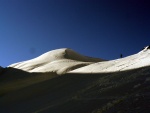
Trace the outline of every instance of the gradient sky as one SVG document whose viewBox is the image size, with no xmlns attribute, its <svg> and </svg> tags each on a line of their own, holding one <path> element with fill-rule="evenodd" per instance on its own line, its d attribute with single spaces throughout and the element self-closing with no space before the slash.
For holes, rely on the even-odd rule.
<svg viewBox="0 0 150 113">
<path fill-rule="evenodd" d="M 149 0 L 0 0 L 0 61 L 0 65 L 4 67 L 14 63 L 22 61 L 31 59 L 40 55 L 46 52 L 54 49 L 65 48 L 70 48 L 78 52 L 87 56 L 96 57 L 107 59 L 115 59 L 119 57 L 121 53 L 125 56 L 131 55 L 136 53 L 140 51 L 143 47 L 150 44 L 150 5 Z"/>
</svg>

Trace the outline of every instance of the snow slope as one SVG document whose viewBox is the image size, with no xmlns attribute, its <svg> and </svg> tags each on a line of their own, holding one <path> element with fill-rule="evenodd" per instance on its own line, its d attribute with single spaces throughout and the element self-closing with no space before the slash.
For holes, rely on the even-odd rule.
<svg viewBox="0 0 150 113">
<path fill-rule="evenodd" d="M 115 113 L 124 111 L 128 112 L 136 113 L 140 111 L 143 113 L 149 113 L 150 111 L 149 103 L 150 97 L 150 76 L 150 47 L 146 47 L 145 49 L 138 53 L 134 55 L 129 56 L 125 58 L 108 61 L 93 63 L 94 62 L 101 61 L 101 59 L 95 59 L 87 57 L 80 55 L 69 49 L 60 49 L 48 52 L 36 58 L 31 60 L 13 64 L 10 66 L 29 71 L 27 72 L 12 68 L 6 68 L 4 72 L 0 78 L 0 113 L 12 113 L 13 111 L 16 113 L 81 113 L 99 113 L 100 111 L 105 112 L 109 112 L 113 110 Z M 64 68 L 66 67 L 65 71 L 76 69 L 65 76 L 57 77 L 51 73 L 27 73 L 32 72 L 40 71 L 45 72 L 45 70 L 50 71 L 56 71 L 57 73 L 61 72 L 60 70 Z M 111 74 L 104 72 L 115 72 Z M 90 73 L 88 74 L 81 74 L 78 73 Z M 88 65 L 89 66 L 81 67 L 84 65 Z M 94 73 L 101 73 L 99 74 L 92 74 Z M 131 70 L 129 71 L 123 71 L 124 70 Z M 122 72 L 116 72 L 121 70 Z M 5 69 L 3 68 L 0 67 L 0 69 Z M 78 74 L 71 74 L 76 73 Z"/>
<path fill-rule="evenodd" d="M 36 58 L 26 61 L 13 64 L 8 67 L 11 67 L 23 70 L 29 72 L 56 72 L 57 74 L 72 73 L 99 73 L 116 72 L 121 71 L 130 70 L 147 66 L 150 66 L 150 46 L 148 46 L 138 53 L 127 57 L 109 61 L 105 61 L 101 59 L 83 56 L 77 53 L 70 49 L 65 48 L 56 50 L 50 51 Z"/>
<path fill-rule="evenodd" d="M 94 58 L 83 56 L 77 53 L 70 49 L 64 48 L 63 49 L 59 49 L 50 51 L 36 58 L 30 60 L 17 63 L 11 65 L 8 67 L 11 67 L 23 70 L 29 72 L 57 72 L 57 74 L 62 74 L 74 69 L 91 64 L 97 62 L 103 61 L 102 59 Z"/>
<path fill-rule="evenodd" d="M 138 53 L 124 58 L 108 61 L 104 62 L 100 62 L 96 63 L 83 67 L 82 67 L 78 69 L 76 69 L 70 72 L 71 73 L 102 73 L 113 72 L 122 71 L 134 69 L 143 67 L 148 66 L 150 66 L 150 46 L 148 46 L 143 49 L 143 50 Z"/>
</svg>

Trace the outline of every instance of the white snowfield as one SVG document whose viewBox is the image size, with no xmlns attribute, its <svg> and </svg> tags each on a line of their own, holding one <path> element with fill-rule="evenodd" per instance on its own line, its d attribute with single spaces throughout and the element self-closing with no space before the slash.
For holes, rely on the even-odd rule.
<svg viewBox="0 0 150 113">
<path fill-rule="evenodd" d="M 63 49 L 59 49 L 50 51 L 36 58 L 30 60 L 17 63 L 13 64 L 7 67 L 11 67 L 23 70 L 29 72 L 56 72 L 58 74 L 63 74 L 74 69 L 81 67 L 97 62 L 103 61 L 102 59 L 96 58 L 87 57 L 79 54 L 70 49 L 64 48 Z"/>
<path fill-rule="evenodd" d="M 11 65 L 8 67 L 11 67 L 23 70 L 29 72 L 56 72 L 57 74 L 72 73 L 102 73 L 113 72 L 129 70 L 147 66 L 150 66 L 150 48 L 148 45 L 147 47 L 138 53 L 127 57 L 114 60 L 108 61 L 102 59 L 87 57 L 79 54 L 70 49 L 65 48 L 63 49 L 59 49 L 51 51 L 48 52 L 36 58 L 30 60 L 17 63 Z"/>
<path fill-rule="evenodd" d="M 114 60 L 102 62 L 95 63 L 78 69 L 76 69 L 68 73 L 103 73 L 114 72 L 123 71 L 135 69 L 143 67 L 150 66 L 150 47 L 148 46 L 143 49 L 143 50 L 138 53 L 127 57 Z"/>
</svg>

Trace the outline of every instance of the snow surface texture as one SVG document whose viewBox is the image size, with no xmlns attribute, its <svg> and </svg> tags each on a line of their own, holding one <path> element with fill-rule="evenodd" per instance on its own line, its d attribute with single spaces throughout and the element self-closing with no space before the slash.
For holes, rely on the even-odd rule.
<svg viewBox="0 0 150 113">
<path fill-rule="evenodd" d="M 143 49 L 143 50 L 138 53 L 124 58 L 108 61 L 104 62 L 100 62 L 89 65 L 78 69 L 76 69 L 70 72 L 71 73 L 105 73 L 112 72 L 123 71 L 130 70 L 143 67 L 148 66 L 150 66 L 150 46 L 148 46 Z"/>
<path fill-rule="evenodd" d="M 103 61 L 102 59 L 94 58 L 83 56 L 77 53 L 70 49 L 64 48 L 63 49 L 59 49 L 50 51 L 36 58 L 30 60 L 17 63 L 11 65 L 8 67 L 11 67 L 23 70 L 29 72 L 56 72 L 58 74 L 63 74 L 71 70 L 81 67 L 97 62 Z"/>
<path fill-rule="evenodd" d="M 48 52 L 36 58 L 26 61 L 13 64 L 8 67 L 11 67 L 23 70 L 29 72 L 56 72 L 57 74 L 72 73 L 102 73 L 113 72 L 129 70 L 147 66 L 150 66 L 150 46 L 148 46 L 138 53 L 127 57 L 109 61 L 101 60 L 103 59 L 94 58 L 83 56 L 77 53 L 70 49 L 65 48 L 63 49 L 59 49 L 51 51 Z"/>
</svg>

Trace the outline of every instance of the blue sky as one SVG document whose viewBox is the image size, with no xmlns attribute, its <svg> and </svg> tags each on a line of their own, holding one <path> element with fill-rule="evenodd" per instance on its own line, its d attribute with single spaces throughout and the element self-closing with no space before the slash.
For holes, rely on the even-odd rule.
<svg viewBox="0 0 150 113">
<path fill-rule="evenodd" d="M 119 57 L 121 53 L 126 56 L 136 53 L 142 49 L 145 46 L 150 44 L 150 4 L 148 0 L 0 0 L 0 61 L 0 65 L 4 67 L 16 62 L 27 60 L 38 56 L 46 52 L 54 49 L 65 48 L 70 48 L 78 52 L 87 56 L 96 57 L 107 59 L 115 59 Z"/>
</svg>

